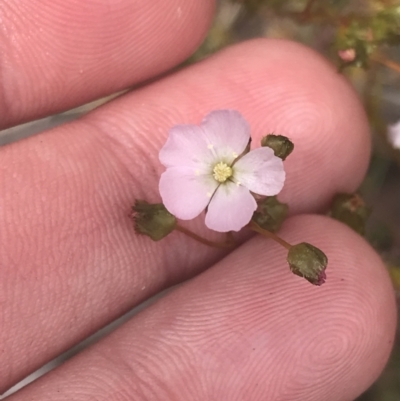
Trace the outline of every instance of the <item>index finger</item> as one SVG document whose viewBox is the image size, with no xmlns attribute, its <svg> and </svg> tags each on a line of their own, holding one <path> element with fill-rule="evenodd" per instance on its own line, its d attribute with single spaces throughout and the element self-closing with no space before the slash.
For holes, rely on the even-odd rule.
<svg viewBox="0 0 400 401">
<path fill-rule="evenodd" d="M 168 70 L 189 56 L 200 43 L 207 30 L 213 14 L 215 0 L 117 0 L 87 0 L 4 0 L 0 2 L 0 102 L 1 128 L 68 109 L 121 90 Z"/>
</svg>

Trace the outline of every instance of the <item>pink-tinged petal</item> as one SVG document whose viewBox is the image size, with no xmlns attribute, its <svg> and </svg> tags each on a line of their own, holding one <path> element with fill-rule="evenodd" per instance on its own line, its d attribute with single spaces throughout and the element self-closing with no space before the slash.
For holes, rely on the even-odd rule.
<svg viewBox="0 0 400 401">
<path fill-rule="evenodd" d="M 212 198 L 208 208 L 205 220 L 206 227 L 219 232 L 238 231 L 250 222 L 253 214 L 257 207 L 257 204 L 254 198 L 250 193 L 248 189 L 229 181 L 221 185 L 220 185 Z"/>
<path fill-rule="evenodd" d="M 389 141 L 392 145 L 395 148 L 400 149 L 400 121 L 397 121 L 395 124 L 391 125 L 388 126 L 388 137 Z"/>
<path fill-rule="evenodd" d="M 211 175 L 197 175 L 195 169 L 186 167 L 169 167 L 161 176 L 159 186 L 160 193 L 163 203 L 167 210 L 179 219 L 188 220 L 192 219 L 199 215 L 207 206 L 218 184 Z"/>
<path fill-rule="evenodd" d="M 285 179 L 285 173 L 283 163 L 281 159 L 275 156 L 273 150 L 267 147 L 261 147 L 251 151 L 236 162 L 233 168 L 233 178 L 235 182 L 246 187 L 251 191 L 259 195 L 272 196 L 277 194 L 282 190 Z"/>
<path fill-rule="evenodd" d="M 209 142 L 208 147 L 215 152 L 215 155 L 218 160 L 231 164 L 235 158 L 242 154 L 249 142 L 250 138 L 250 127 L 248 123 L 238 111 L 232 110 L 217 110 L 208 114 L 203 121 L 201 126 Z"/>
<path fill-rule="evenodd" d="M 180 166 L 193 167 L 202 171 L 206 169 L 210 170 L 210 166 L 213 164 L 214 156 L 208 147 L 208 141 L 201 127 L 194 125 L 178 125 L 170 129 L 167 141 L 159 153 L 159 158 L 162 164 L 166 167 L 175 167 Z"/>
</svg>

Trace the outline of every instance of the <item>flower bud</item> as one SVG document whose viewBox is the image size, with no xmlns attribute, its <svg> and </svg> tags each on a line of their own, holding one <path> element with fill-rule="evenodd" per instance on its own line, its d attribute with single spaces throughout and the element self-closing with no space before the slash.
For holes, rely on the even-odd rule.
<svg viewBox="0 0 400 401">
<path fill-rule="evenodd" d="M 258 202 L 258 207 L 256 211 L 253 215 L 252 219 L 256 224 L 262 228 L 272 232 L 277 232 L 280 228 L 286 217 L 289 209 L 287 204 L 282 203 L 278 200 L 276 196 L 271 196 L 273 197 L 268 197 Z"/>
<path fill-rule="evenodd" d="M 155 241 L 161 240 L 173 231 L 176 226 L 176 217 L 169 213 L 163 204 L 150 204 L 145 201 L 137 200 L 132 208 L 133 210 L 133 217 L 135 225 L 135 232 L 146 235 Z"/>
<path fill-rule="evenodd" d="M 339 193 L 334 197 L 330 211 L 330 216 L 344 223 L 363 236 L 365 233 L 365 227 L 368 216 L 369 218 L 370 211 L 359 194 L 355 194 Z"/>
<path fill-rule="evenodd" d="M 356 52 L 354 48 L 347 48 L 349 49 L 339 50 L 338 49 L 338 54 L 339 58 L 345 62 L 351 62 L 355 60 L 356 58 Z"/>
<path fill-rule="evenodd" d="M 283 160 L 287 158 L 294 149 L 294 145 L 287 137 L 280 135 L 269 134 L 261 139 L 261 146 L 265 147 L 269 147 L 273 150 L 275 155 Z"/>
<path fill-rule="evenodd" d="M 291 271 L 298 276 L 303 277 L 311 283 L 318 286 L 323 284 L 326 278 L 325 269 L 326 269 L 328 260 L 325 254 L 319 249 L 308 243 L 302 243 L 291 246 L 287 258 Z"/>
<path fill-rule="evenodd" d="M 337 32 L 336 35 L 334 47 L 337 49 L 339 61 L 339 71 L 341 71 L 348 66 L 352 66 L 352 65 L 363 68 L 368 68 L 370 56 L 376 48 L 375 34 L 371 28 L 371 24 L 360 23 L 357 19 L 353 19 L 350 23 L 340 27 Z"/>
</svg>

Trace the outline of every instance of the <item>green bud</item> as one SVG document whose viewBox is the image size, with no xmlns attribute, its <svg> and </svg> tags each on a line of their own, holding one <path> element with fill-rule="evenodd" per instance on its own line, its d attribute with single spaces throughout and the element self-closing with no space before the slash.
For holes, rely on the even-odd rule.
<svg viewBox="0 0 400 401">
<path fill-rule="evenodd" d="M 375 50 L 377 45 L 374 39 L 374 33 L 371 27 L 371 20 L 361 22 L 355 18 L 350 24 L 343 25 L 337 30 L 334 47 L 336 50 L 339 57 L 339 70 L 341 71 L 348 66 L 353 65 L 357 67 L 366 68 L 369 66 L 369 60 L 370 56 Z M 353 49 L 355 57 L 349 60 L 340 56 L 345 50 Z"/>
<path fill-rule="evenodd" d="M 293 246 L 289 250 L 287 258 L 291 271 L 298 276 L 303 277 L 311 283 L 318 286 L 324 284 L 326 277 L 325 271 L 328 261 L 327 256 L 319 249 L 308 243 L 301 243 Z"/>
<path fill-rule="evenodd" d="M 340 193 L 335 195 L 330 210 L 330 216 L 344 223 L 363 236 L 365 233 L 365 226 L 371 210 L 365 205 L 365 203 L 359 194 L 355 194 Z"/>
<path fill-rule="evenodd" d="M 163 204 L 149 204 L 147 201 L 137 200 L 132 208 L 133 210 L 133 216 L 136 232 L 148 236 L 155 241 L 161 240 L 173 231 L 176 226 L 176 217 L 169 213 Z"/>
<path fill-rule="evenodd" d="M 294 148 L 294 145 L 287 137 L 280 135 L 269 134 L 261 139 L 261 146 L 265 147 L 269 147 L 273 150 L 275 155 L 283 160 L 285 160 L 292 152 Z"/>
<path fill-rule="evenodd" d="M 254 213 L 252 219 L 256 224 L 262 228 L 272 232 L 277 232 L 280 228 L 286 217 L 289 209 L 288 205 L 280 202 L 275 195 L 271 197 L 268 197 L 258 202 L 258 209 Z"/>
</svg>

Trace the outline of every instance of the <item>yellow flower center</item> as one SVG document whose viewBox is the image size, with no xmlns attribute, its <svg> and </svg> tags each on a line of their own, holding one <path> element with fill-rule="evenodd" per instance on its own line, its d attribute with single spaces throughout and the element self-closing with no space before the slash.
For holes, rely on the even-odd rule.
<svg viewBox="0 0 400 401">
<path fill-rule="evenodd" d="M 227 164 L 223 162 L 218 162 L 220 163 L 216 164 L 213 170 L 213 176 L 215 180 L 221 183 L 225 182 L 227 179 L 231 177 L 233 173 L 232 168 L 227 165 Z"/>
</svg>

